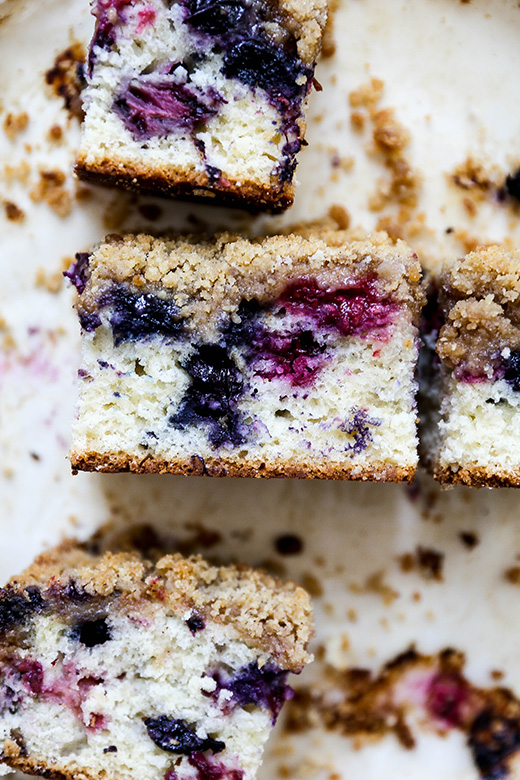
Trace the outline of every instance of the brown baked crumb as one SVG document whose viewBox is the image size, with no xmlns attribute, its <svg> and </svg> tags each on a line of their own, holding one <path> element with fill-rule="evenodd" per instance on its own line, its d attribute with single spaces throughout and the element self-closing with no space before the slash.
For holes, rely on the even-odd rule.
<svg viewBox="0 0 520 780">
<path fill-rule="evenodd" d="M 35 281 L 35 286 L 44 288 L 49 292 L 55 294 L 59 292 L 62 288 L 64 279 L 62 270 L 53 272 L 49 272 L 42 267 L 39 267 L 36 272 Z"/>
<path fill-rule="evenodd" d="M 58 144 L 62 142 L 63 138 L 63 130 L 61 126 L 57 124 L 53 124 L 49 130 L 47 135 L 48 139 L 51 143 L 55 143 Z"/>
<path fill-rule="evenodd" d="M 3 129 L 7 136 L 12 140 L 20 133 L 26 129 L 29 123 L 29 116 L 25 111 L 18 114 L 8 113 L 3 123 Z"/>
<path fill-rule="evenodd" d="M 53 170 L 44 170 L 40 171 L 40 179 L 30 192 L 31 199 L 36 203 L 45 202 L 59 217 L 66 217 L 72 211 L 72 197 L 66 186 L 66 177 L 64 173 L 58 169 Z"/>
<path fill-rule="evenodd" d="M 408 573 L 412 571 L 418 571 L 420 575 L 426 579 L 432 579 L 440 582 L 444 580 L 442 571 L 444 559 L 444 554 L 434 549 L 418 546 L 415 551 L 402 554 L 398 559 L 401 569 L 404 573 Z"/>
<path fill-rule="evenodd" d="M 412 167 L 406 156 L 406 152 L 411 137 L 409 132 L 397 119 L 393 108 L 379 106 L 384 88 L 384 81 L 373 79 L 349 94 L 350 105 L 354 109 L 351 113 L 351 124 L 354 130 L 361 132 L 370 124 L 372 131 L 372 141 L 368 148 L 368 154 L 381 162 L 387 172 L 386 176 L 378 180 L 375 192 L 370 196 L 368 206 L 371 211 L 382 212 L 377 224 L 377 229 L 386 231 L 392 240 L 404 239 L 409 240 L 425 231 L 425 217 L 416 213 L 421 182 L 421 177 Z"/>
<path fill-rule="evenodd" d="M 372 78 L 371 81 L 363 85 L 349 94 L 349 103 L 352 108 L 357 108 L 361 107 L 369 109 L 375 106 L 379 101 L 382 95 L 384 87 L 384 82 L 376 78 Z"/>
<path fill-rule="evenodd" d="M 4 165 L 3 174 L 6 183 L 10 185 L 14 182 L 18 182 L 24 186 L 28 184 L 31 172 L 31 167 L 28 162 L 25 160 L 17 165 Z"/>
<path fill-rule="evenodd" d="M 321 584 L 319 580 L 313 575 L 309 573 L 305 573 L 302 577 L 301 581 L 303 586 L 308 593 L 314 598 L 318 598 L 322 597 L 324 592 Z"/>
<path fill-rule="evenodd" d="M 9 221 L 16 222 L 23 222 L 25 218 L 25 214 L 23 210 L 17 206 L 14 202 L 5 200 L 3 204 L 6 216 Z"/>
<path fill-rule="evenodd" d="M 351 125 L 353 130 L 357 132 L 361 132 L 366 128 L 367 118 L 366 114 L 359 111 L 352 111 L 350 115 L 350 119 Z"/>
<path fill-rule="evenodd" d="M 350 589 L 353 593 L 360 594 L 374 594 L 380 596 L 386 606 L 388 606 L 400 596 L 399 592 L 394 589 L 384 581 L 385 572 L 381 571 L 377 571 L 367 576 L 363 585 L 355 583 L 350 583 Z"/>
<path fill-rule="evenodd" d="M 338 229 L 345 230 L 349 228 L 350 224 L 350 216 L 348 212 L 345 207 L 340 204 L 332 204 L 329 209 L 328 215 L 335 223 Z"/>
<path fill-rule="evenodd" d="M 507 569 L 504 573 L 504 579 L 510 583 L 517 586 L 520 585 L 520 566 L 514 566 Z"/>
<path fill-rule="evenodd" d="M 75 42 L 56 57 L 53 67 L 46 72 L 45 77 L 46 82 L 52 89 L 57 96 L 63 98 L 65 106 L 70 115 L 82 121 L 84 115 L 82 107 L 81 94 L 85 84 L 84 79 L 84 68 L 86 53 L 83 44 Z"/>
<path fill-rule="evenodd" d="M 463 532 L 465 531 L 459 533 L 459 537 L 462 542 L 467 548 L 471 550 L 479 544 L 480 540 L 477 534 L 473 532 Z"/>
</svg>

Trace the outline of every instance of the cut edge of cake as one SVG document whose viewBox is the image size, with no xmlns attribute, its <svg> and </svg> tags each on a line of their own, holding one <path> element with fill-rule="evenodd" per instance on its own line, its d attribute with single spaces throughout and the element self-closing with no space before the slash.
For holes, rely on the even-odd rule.
<svg viewBox="0 0 520 780">
<path fill-rule="evenodd" d="M 433 282 L 433 296 L 439 300 L 433 303 L 431 314 L 436 320 L 435 327 L 428 326 L 426 350 L 432 365 L 427 381 L 422 380 L 423 421 L 421 460 L 435 479 L 443 485 L 461 485 L 475 487 L 520 487 L 520 458 L 513 458 L 515 432 L 520 436 L 520 385 L 516 378 L 519 366 L 517 352 L 520 348 L 520 252 L 500 245 L 479 247 L 464 257 L 446 266 Z"/>
<path fill-rule="evenodd" d="M 291 690 L 285 681 L 290 671 L 299 674 L 312 657 L 305 648 L 313 633 L 311 603 L 304 589 L 289 581 L 283 582 L 247 565 L 212 566 L 199 556 L 164 555 L 153 563 L 136 553 L 91 553 L 74 541 L 67 541 L 44 554 L 0 591 L 0 705 L 0 759 L 6 767 L 61 780 L 110 777 L 127 780 L 147 771 L 151 777 L 168 780 L 226 776 L 233 780 L 252 780 L 260 764 L 265 742 Z"/>
<path fill-rule="evenodd" d="M 219 317 L 226 316 L 232 321 L 244 296 L 264 302 L 277 297 L 294 277 L 310 278 L 316 273 L 329 281 L 332 289 L 349 273 L 378 278 L 382 289 L 408 311 L 410 333 L 405 334 L 407 356 L 400 355 L 399 360 L 411 361 L 417 340 L 416 327 L 424 297 L 420 279 L 421 271 L 416 256 L 402 241 L 394 245 L 384 233 L 367 237 L 363 233 L 311 228 L 306 232 L 303 228 L 298 234 L 266 237 L 253 241 L 225 233 L 212 240 L 187 236 L 166 240 L 143 235 L 111 238 L 93 251 L 89 280 L 78 301 L 80 319 L 96 316 L 96 300 L 112 282 L 137 284 L 139 290 L 154 289 L 168 295 L 204 328 L 206 341 L 217 341 L 223 337 L 218 328 Z M 267 459 L 253 452 L 241 461 L 234 452 L 231 457 L 225 452 L 186 452 L 186 457 L 161 457 L 160 453 L 143 452 L 142 456 L 116 449 L 104 453 L 74 442 L 69 456 L 73 470 L 147 473 L 151 472 L 198 475 L 249 477 L 280 477 L 370 480 L 377 481 L 412 481 L 417 467 L 417 453 L 404 461 L 380 460 L 374 455 L 372 461 L 359 463 L 346 456 L 341 462 L 297 456 L 271 457 Z M 373 349 L 377 350 L 383 344 L 376 339 Z M 354 422 L 350 422 L 351 431 L 355 436 Z M 368 417 L 369 423 L 380 424 Z"/>
</svg>

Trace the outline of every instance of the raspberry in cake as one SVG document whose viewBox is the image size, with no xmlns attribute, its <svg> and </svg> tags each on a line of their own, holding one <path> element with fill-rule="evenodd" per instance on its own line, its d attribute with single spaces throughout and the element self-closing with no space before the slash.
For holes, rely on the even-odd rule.
<svg viewBox="0 0 520 780">
<path fill-rule="evenodd" d="M 479 249 L 447 267 L 436 282 L 434 294 L 425 312 L 429 312 L 425 328 L 425 339 L 430 350 L 431 369 L 422 381 L 422 445 L 425 462 L 439 482 L 480 486 L 520 485 L 520 453 L 518 446 L 520 431 L 520 252 L 495 246 Z"/>
<path fill-rule="evenodd" d="M 244 566 L 214 567 L 199 558 L 167 555 L 152 563 L 133 553 L 93 555 L 72 543 L 66 543 L 39 558 L 28 570 L 0 590 L 0 765 L 0 770 L 10 768 L 54 778 L 119 778 L 143 780 L 248 780 L 255 777 L 266 741 L 284 703 L 293 694 L 287 683 L 288 672 L 300 672 L 310 659 L 305 648 L 312 632 L 310 603 L 305 590 Z"/>
<path fill-rule="evenodd" d="M 148 191 L 193 198 L 208 197 L 254 209 L 282 210 L 292 203 L 296 155 L 302 146 L 305 130 L 305 110 L 327 15 L 327 0 L 269 0 L 232 0 L 220 3 L 205 0 L 94 0 L 92 7 L 97 22 L 88 57 L 84 128 L 76 169 L 81 178 Z"/>
<path fill-rule="evenodd" d="M 89 255 L 81 255 L 71 272 L 80 293 L 77 306 L 83 333 L 83 357 L 80 373 L 79 415 L 75 425 L 70 461 L 74 470 L 161 472 L 223 476 L 268 476 L 400 481 L 413 478 L 417 461 L 415 384 L 414 373 L 418 350 L 418 320 L 423 298 L 418 259 L 402 241 L 393 246 L 384 234 L 352 241 L 346 231 L 322 231 L 249 240 L 228 234 L 209 240 L 186 237 L 167 241 L 144 235 L 110 238 Z"/>
</svg>

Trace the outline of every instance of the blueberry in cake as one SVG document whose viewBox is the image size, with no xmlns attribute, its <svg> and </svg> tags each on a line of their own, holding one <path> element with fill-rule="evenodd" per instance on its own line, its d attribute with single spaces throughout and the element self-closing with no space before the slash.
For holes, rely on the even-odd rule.
<svg viewBox="0 0 520 780">
<path fill-rule="evenodd" d="M 434 284 L 434 292 L 425 311 L 425 339 L 431 356 L 429 373 L 421 380 L 422 447 L 425 463 L 439 481 L 445 483 L 490 486 L 520 485 L 520 298 L 520 251 L 509 251 L 498 246 L 477 249 L 446 268 Z"/>
<path fill-rule="evenodd" d="M 162 240 L 145 235 L 109 238 L 89 255 L 80 255 L 70 273 L 79 291 L 77 307 L 83 332 L 83 357 L 80 372 L 79 416 L 75 424 L 71 456 L 73 470 L 161 472 L 223 476 L 276 476 L 398 481 L 413 478 L 417 461 L 415 385 L 414 373 L 418 349 L 418 321 L 423 298 L 418 259 L 404 243 L 391 244 L 385 234 L 351 241 L 347 232 L 326 230 L 249 240 L 227 234 L 210 240 L 191 237 Z"/>
<path fill-rule="evenodd" d="M 221 3 L 210 0 L 94 0 L 92 7 L 97 21 L 87 63 L 86 115 L 76 170 L 81 177 L 95 181 L 187 197 L 210 197 L 256 209 L 282 210 L 292 203 L 296 155 L 302 145 L 305 129 L 305 110 L 327 15 L 327 0 L 229 0 Z"/>
<path fill-rule="evenodd" d="M 133 553 L 93 555 L 72 543 L 66 543 L 39 558 L 27 571 L 0 590 L 0 772 L 15 769 L 54 778 L 133 778 L 151 780 L 247 780 L 254 777 L 262 759 L 262 750 L 283 704 L 293 694 L 287 683 L 288 672 L 300 672 L 310 658 L 305 649 L 312 631 L 311 606 L 306 592 L 292 583 L 281 583 L 266 574 L 243 566 L 213 567 L 198 557 L 184 558 L 178 554 L 164 556 L 154 564 Z"/>
</svg>

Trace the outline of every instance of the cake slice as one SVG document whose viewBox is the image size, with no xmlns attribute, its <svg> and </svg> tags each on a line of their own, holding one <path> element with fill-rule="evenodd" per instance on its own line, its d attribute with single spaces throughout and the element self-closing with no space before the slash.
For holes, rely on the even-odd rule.
<svg viewBox="0 0 520 780">
<path fill-rule="evenodd" d="M 436 289 L 430 304 L 426 338 L 433 354 L 432 369 L 421 383 L 424 401 L 422 446 L 426 464 L 441 483 L 483 486 L 520 486 L 520 314 L 520 251 L 509 251 L 498 246 L 479 249 L 447 267 L 436 284 Z"/>
<path fill-rule="evenodd" d="M 197 0 L 94 0 L 92 7 L 97 22 L 88 57 L 85 118 L 76 171 L 84 179 L 160 193 L 197 198 L 210 197 L 251 208 L 281 210 L 293 201 L 293 175 L 305 130 L 305 110 L 327 15 L 327 0 L 229 0 L 225 2 Z"/>
<path fill-rule="evenodd" d="M 350 240 L 346 232 L 324 230 L 318 233 L 269 237 L 255 242 L 225 234 L 211 241 L 192 238 L 161 240 L 144 235 L 110 238 L 89 255 L 81 255 L 70 273 L 80 292 L 77 307 L 83 331 L 83 357 L 80 372 L 79 416 L 75 424 L 71 455 L 72 469 L 242 476 L 320 477 L 341 479 L 412 480 L 417 464 L 415 385 L 414 373 L 418 349 L 418 320 L 423 298 L 418 259 L 402 241 L 393 246 L 383 233 L 366 240 Z"/>
<path fill-rule="evenodd" d="M 310 659 L 305 648 L 311 634 L 311 606 L 306 592 L 292 583 L 284 584 L 250 567 L 212 567 L 199 558 L 167 555 L 153 564 L 134 553 L 93 555 L 70 542 L 38 558 L 34 565 L 0 591 L 0 764 L 44 777 L 131 780 L 246 780 L 254 777 L 262 759 L 263 748 L 283 704 L 292 693 L 286 682 L 289 671 L 299 673 Z"/>
</svg>

